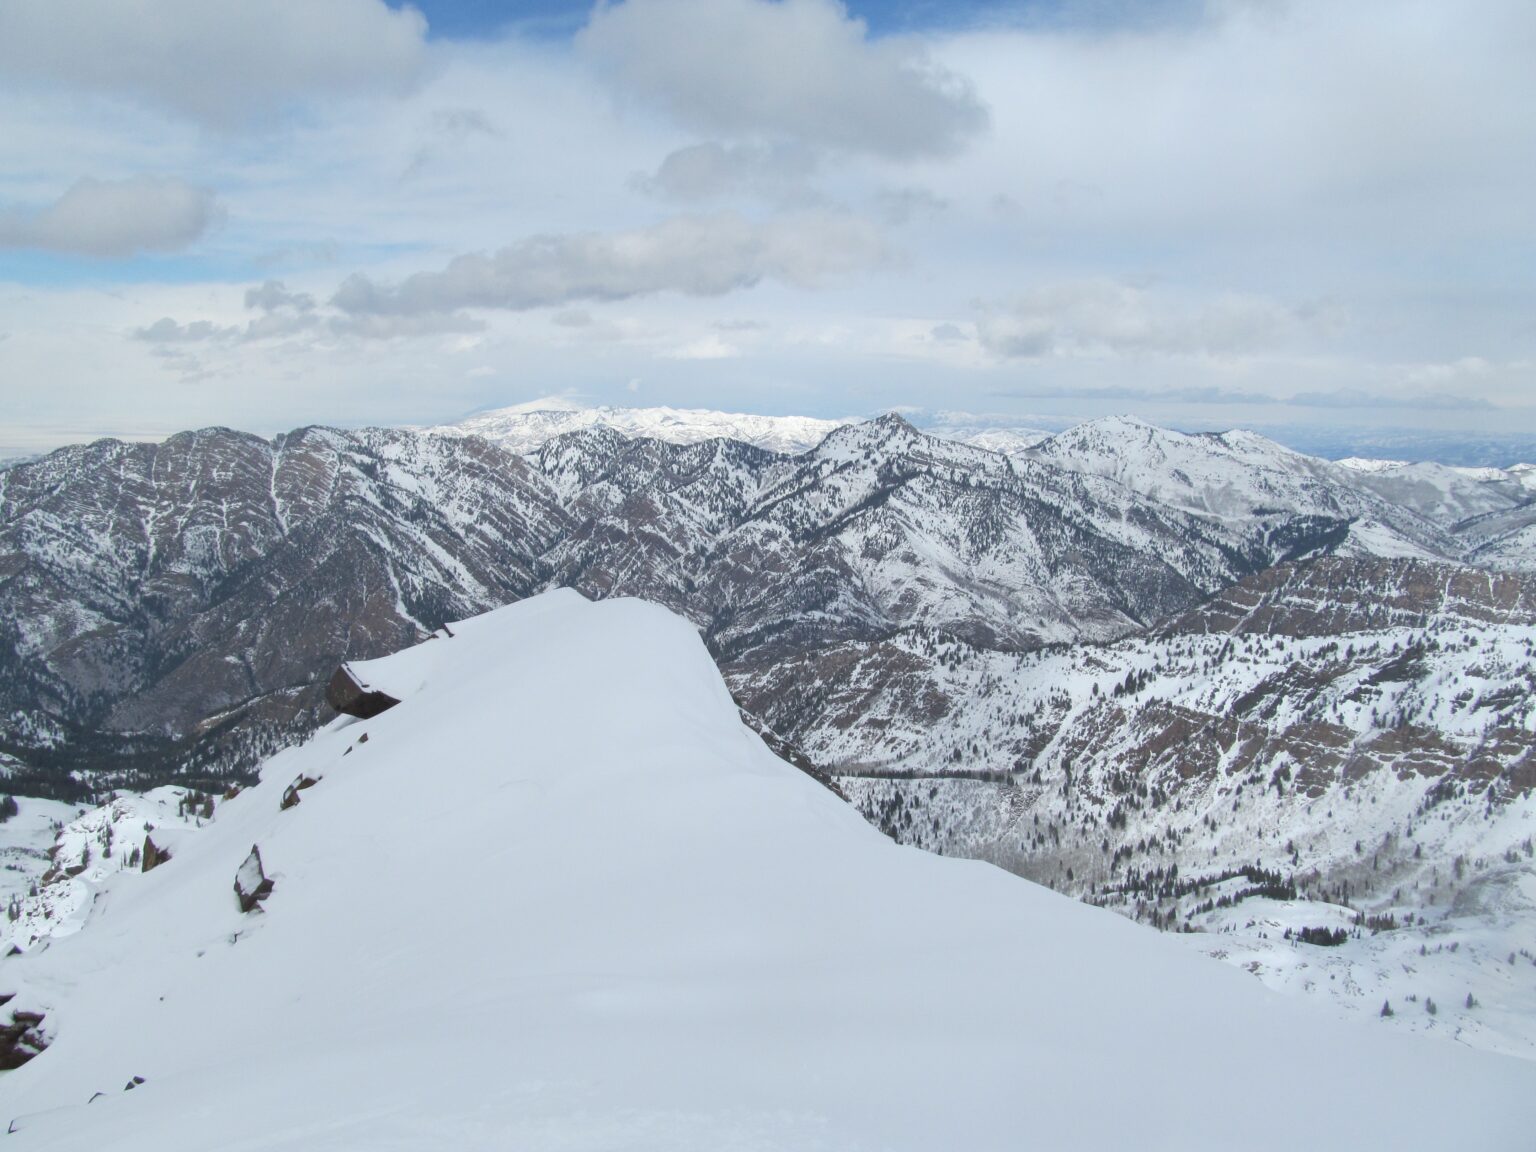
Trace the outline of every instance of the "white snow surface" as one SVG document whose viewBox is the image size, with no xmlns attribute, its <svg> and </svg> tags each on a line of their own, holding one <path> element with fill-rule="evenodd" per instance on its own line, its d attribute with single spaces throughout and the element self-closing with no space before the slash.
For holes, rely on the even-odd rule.
<svg viewBox="0 0 1536 1152">
<path fill-rule="evenodd" d="M 0 963 L 0 988 L 46 1016 L 52 1047 L 22 1069 L 0 1075 L 0 1112 L 17 1150 L 664 1149 L 1293 1149 L 1298 1136 L 1326 1148 L 1527 1149 L 1536 1119 L 1536 1064 L 1316 1015 L 1170 938 L 977 863 L 895 846 L 819 784 L 773 757 L 743 725 L 693 626 L 655 606 L 558 591 L 497 610 L 365 670 L 405 701 L 370 721 L 342 721 L 267 763 L 260 784 L 231 800 L 155 872 L 105 876 L 85 931 Z M 276 887 L 260 912 L 238 912 L 233 877 L 254 842 Z M 283 812 L 281 792 L 301 774 L 319 781 Z"/>
</svg>

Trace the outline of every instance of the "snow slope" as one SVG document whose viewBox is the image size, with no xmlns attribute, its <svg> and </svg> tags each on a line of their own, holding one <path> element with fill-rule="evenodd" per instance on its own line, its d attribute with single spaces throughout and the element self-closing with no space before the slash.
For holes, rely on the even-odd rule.
<svg viewBox="0 0 1536 1152">
<path fill-rule="evenodd" d="M 1300 1013 L 1243 974 L 1191 953 L 1175 941 L 974 862 L 947 860 L 892 844 L 819 784 L 774 758 L 744 727 L 692 626 L 652 605 L 555 592 L 489 613 L 366 671 L 369 679 L 408 697 L 369 722 L 341 722 L 266 764 L 261 784 L 226 802 L 170 863 L 148 874 L 106 877 L 86 931 L 0 964 L 0 984 L 46 1018 L 53 1046 L 0 1081 L 0 1117 L 13 1118 L 9 1149 L 668 1149 L 1291 1149 L 1302 1129 L 1313 1147 L 1526 1149 L 1536 1116 L 1536 1065 Z M 254 842 L 274 887 L 262 910 L 241 915 L 231 885 Z M 283 790 L 301 774 L 319 781 L 280 811 Z"/>
</svg>

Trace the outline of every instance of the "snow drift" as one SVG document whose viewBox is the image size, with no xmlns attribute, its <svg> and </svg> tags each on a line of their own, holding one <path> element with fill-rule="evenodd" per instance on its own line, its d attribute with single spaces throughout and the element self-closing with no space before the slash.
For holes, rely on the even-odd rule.
<svg viewBox="0 0 1536 1152">
<path fill-rule="evenodd" d="M 692 626 L 653 605 L 555 592 L 490 613 L 365 669 L 367 680 L 403 702 L 371 720 L 345 719 L 265 765 L 262 783 L 232 800 L 162 868 L 105 879 L 85 931 L 0 963 L 0 990 L 46 1009 L 54 1040 L 43 1056 L 0 1078 L 0 1123 L 11 1122 L 10 1149 L 710 1149 L 1291 1148 L 1295 1146 L 1524 1149 L 1536 1120 L 1536 1065 L 1319 1018 L 1162 936 L 977 863 L 944 859 L 892 844 L 816 782 L 774 758 L 744 726 Z M 256 844 L 271 892 L 257 910 L 242 914 L 232 883 Z M 315 781 L 285 810 L 282 798 L 299 777 Z"/>
</svg>

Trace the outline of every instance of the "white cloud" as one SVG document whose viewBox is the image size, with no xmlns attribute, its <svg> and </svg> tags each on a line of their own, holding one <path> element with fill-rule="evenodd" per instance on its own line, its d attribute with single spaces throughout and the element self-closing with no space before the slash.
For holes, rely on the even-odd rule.
<svg viewBox="0 0 1536 1152">
<path fill-rule="evenodd" d="M 201 238 L 221 213 L 213 193 L 172 178 L 140 176 L 116 182 L 81 178 L 53 203 L 38 210 L 0 209 L 0 248 L 30 248 L 103 258 L 128 257 L 140 252 L 169 252 L 187 248 Z"/>
<path fill-rule="evenodd" d="M 707 142 L 676 149 L 665 157 L 654 175 L 640 177 L 634 182 L 640 190 L 671 200 L 693 202 L 745 195 L 752 195 L 783 202 L 808 201 L 814 197 L 805 183 L 819 164 L 816 152 L 799 144 L 768 144 L 757 142 L 734 144 Z"/>
<path fill-rule="evenodd" d="M 619 90 L 663 109 L 685 126 L 713 136 L 791 139 L 844 151 L 899 158 L 950 154 L 986 125 L 986 113 L 966 80 L 929 59 L 915 40 L 869 40 L 864 25 L 833 0 L 627 0 L 621 4 L 598 7 L 577 43 L 602 68 Z"/>
<path fill-rule="evenodd" d="M 282 281 L 268 280 L 259 286 L 246 291 L 244 301 L 247 308 L 257 308 L 267 312 L 289 309 L 299 312 L 307 312 L 314 310 L 315 304 L 313 296 L 306 293 L 290 292 Z"/>
<path fill-rule="evenodd" d="M 802 287 L 816 287 L 829 279 L 878 265 L 887 255 L 878 229 L 846 213 L 805 212 L 757 222 L 735 214 L 677 217 L 647 228 L 626 232 L 536 236 L 493 253 L 457 255 L 442 271 L 414 273 L 395 285 L 383 285 L 362 274 L 352 275 L 338 288 L 332 304 L 353 315 L 401 316 L 451 312 L 464 308 L 490 308 L 516 311 L 588 301 L 612 301 L 664 292 L 715 297 L 771 279 Z"/>
<path fill-rule="evenodd" d="M 741 353 L 740 348 L 716 335 L 709 335 L 663 353 L 665 358 L 679 360 L 716 360 L 737 358 Z"/>
<path fill-rule="evenodd" d="M 1003 358 L 1031 358 L 1060 355 L 1131 354 L 1247 354 L 1275 349 L 1304 331 L 1337 326 L 1338 319 L 1325 309 L 1296 309 L 1259 296 L 1227 294 L 1188 305 L 1167 301 L 1147 289 L 1111 281 L 1096 280 L 1037 287 L 1018 294 L 1004 305 L 983 308 L 976 322 L 978 340 L 986 351 Z"/>
<path fill-rule="evenodd" d="M 392 9 L 380 0 L 134 0 L 7 0 L 0 8 L 0 75 L 130 97 L 206 123 L 231 124 L 310 96 L 367 91 L 402 91 L 417 79 L 425 63 L 425 19 L 413 8 Z"/>
<path fill-rule="evenodd" d="M 153 323 L 135 330 L 135 338 L 157 345 L 192 344 L 237 338 L 242 330 L 236 326 L 219 325 L 206 320 L 181 323 L 170 317 L 163 317 Z"/>
</svg>

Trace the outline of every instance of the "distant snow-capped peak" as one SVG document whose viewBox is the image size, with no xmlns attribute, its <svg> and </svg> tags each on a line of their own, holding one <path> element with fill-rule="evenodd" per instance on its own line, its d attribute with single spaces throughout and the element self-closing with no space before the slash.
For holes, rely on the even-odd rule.
<svg viewBox="0 0 1536 1152">
<path fill-rule="evenodd" d="M 600 425 L 631 437 L 643 437 L 684 444 L 719 438 L 738 440 L 778 453 L 795 454 L 811 449 L 835 429 L 855 421 L 796 416 L 771 416 L 666 407 L 628 408 L 607 406 L 581 407 L 564 398 L 556 397 L 476 414 L 457 423 L 426 429 L 433 434 L 482 437 L 520 455 L 533 452 L 558 435 Z"/>
<path fill-rule="evenodd" d="M 832 419 L 802 416 L 777 416 L 667 407 L 631 408 L 612 406 L 585 407 L 565 397 L 556 396 L 474 414 L 458 422 L 424 429 L 431 434 L 482 437 L 520 455 L 532 454 L 558 435 L 591 427 L 607 427 L 623 435 L 687 444 L 718 438 L 738 440 L 779 454 L 796 455 L 814 448 L 836 429 L 865 421 L 863 416 Z M 922 425 L 924 433 L 1012 456 L 1021 455 L 1050 435 L 1044 431 L 956 413 L 940 413 L 935 423 Z"/>
</svg>

